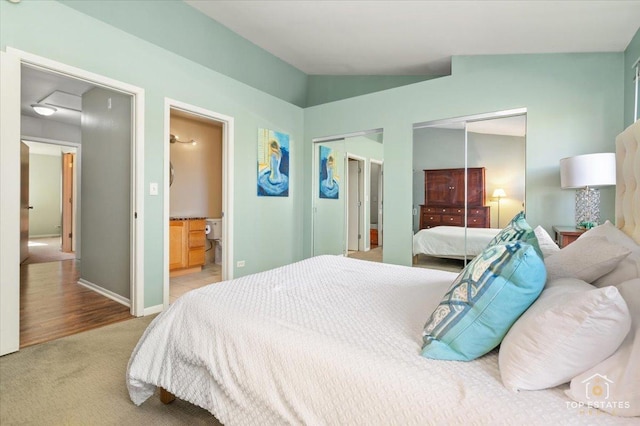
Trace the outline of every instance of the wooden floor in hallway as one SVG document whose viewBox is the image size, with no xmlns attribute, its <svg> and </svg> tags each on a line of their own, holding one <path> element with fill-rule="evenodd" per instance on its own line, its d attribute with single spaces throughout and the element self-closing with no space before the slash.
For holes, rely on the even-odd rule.
<svg viewBox="0 0 640 426">
<path fill-rule="evenodd" d="M 21 279 L 20 292 L 20 348 L 34 345 L 132 318 L 129 308 L 95 292 L 77 283 L 79 276 L 78 262 L 74 260 L 22 265 L 20 272 Z"/>
</svg>

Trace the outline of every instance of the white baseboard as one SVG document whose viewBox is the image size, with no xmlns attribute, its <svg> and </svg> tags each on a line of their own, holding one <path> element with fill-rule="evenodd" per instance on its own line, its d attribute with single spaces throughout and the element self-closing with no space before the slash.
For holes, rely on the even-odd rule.
<svg viewBox="0 0 640 426">
<path fill-rule="evenodd" d="M 103 288 L 82 278 L 78 280 L 78 284 L 82 285 L 96 292 L 117 302 L 130 308 L 130 299 L 126 298 L 111 291 Z"/>
<path fill-rule="evenodd" d="M 61 234 L 44 234 L 40 235 L 29 235 L 28 239 L 29 238 L 31 239 L 46 238 L 61 237 Z"/>
<path fill-rule="evenodd" d="M 164 308 L 164 306 L 163 304 L 159 304 L 159 305 L 152 306 L 144 309 L 143 317 L 144 316 L 146 316 L 156 314 L 162 312 Z"/>
</svg>

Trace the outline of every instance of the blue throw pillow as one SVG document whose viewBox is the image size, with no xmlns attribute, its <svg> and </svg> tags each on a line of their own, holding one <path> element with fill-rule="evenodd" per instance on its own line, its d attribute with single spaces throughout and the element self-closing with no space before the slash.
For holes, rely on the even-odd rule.
<svg viewBox="0 0 640 426">
<path fill-rule="evenodd" d="M 470 262 L 456 279 L 424 326 L 422 356 L 433 359 L 469 361 L 486 354 L 499 344 L 511 326 L 524 311 L 536 300 L 545 285 L 546 277 L 546 270 L 542 259 L 531 245 L 520 241 L 497 244 L 487 248 Z"/>
<path fill-rule="evenodd" d="M 500 243 L 512 241 L 522 241 L 532 245 L 538 254 L 543 257 L 534 229 L 526 221 L 524 212 L 522 210 L 510 221 L 508 225 L 497 234 L 489 243 L 487 247 Z"/>
</svg>

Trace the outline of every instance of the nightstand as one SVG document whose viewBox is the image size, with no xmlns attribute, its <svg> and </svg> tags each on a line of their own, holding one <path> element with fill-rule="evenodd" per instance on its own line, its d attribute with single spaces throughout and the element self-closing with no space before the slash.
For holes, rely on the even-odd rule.
<svg viewBox="0 0 640 426">
<path fill-rule="evenodd" d="M 552 228 L 555 233 L 556 242 L 561 249 L 565 247 L 576 240 L 580 235 L 587 231 L 585 229 L 581 229 L 569 226 L 553 226 Z"/>
</svg>

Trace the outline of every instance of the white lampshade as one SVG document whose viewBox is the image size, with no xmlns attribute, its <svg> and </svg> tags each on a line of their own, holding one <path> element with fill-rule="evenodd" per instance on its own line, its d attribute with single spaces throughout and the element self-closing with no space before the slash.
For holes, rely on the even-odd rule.
<svg viewBox="0 0 640 426">
<path fill-rule="evenodd" d="M 506 197 L 506 194 L 503 188 L 498 188 L 494 190 L 492 197 L 495 198 L 502 198 Z"/>
<path fill-rule="evenodd" d="M 56 108 L 48 105 L 37 103 L 39 104 L 31 104 L 31 106 L 37 114 L 44 116 L 49 116 L 55 113 L 57 110 Z"/>
<path fill-rule="evenodd" d="M 560 160 L 561 188 L 565 189 L 570 188 L 578 188 L 604 186 L 616 185 L 616 174 L 615 153 L 596 153 L 564 158 Z"/>
</svg>

